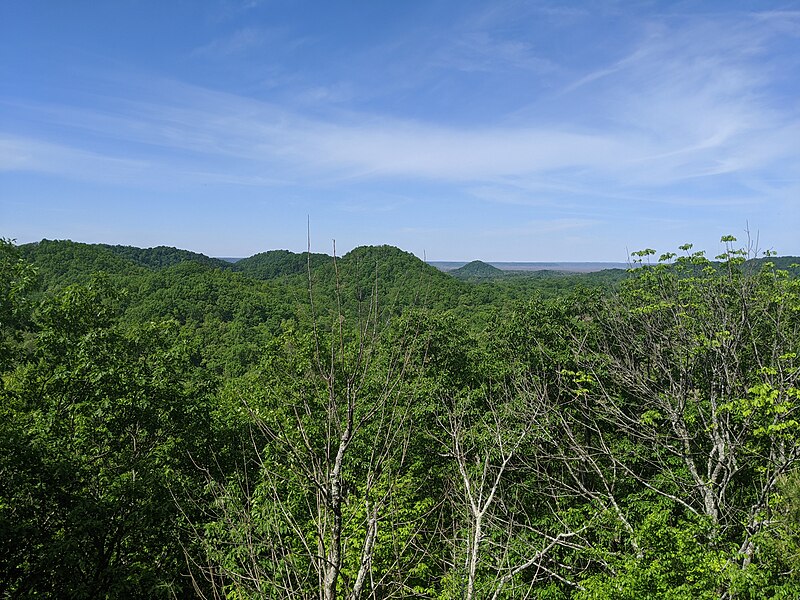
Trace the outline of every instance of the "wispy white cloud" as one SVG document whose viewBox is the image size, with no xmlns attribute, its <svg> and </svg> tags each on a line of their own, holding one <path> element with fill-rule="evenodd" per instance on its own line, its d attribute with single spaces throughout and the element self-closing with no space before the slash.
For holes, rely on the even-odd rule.
<svg viewBox="0 0 800 600">
<path fill-rule="evenodd" d="M 347 213 L 360 214 L 365 214 L 388 213 L 400 210 L 408 205 L 413 203 L 413 199 L 398 194 L 380 193 L 371 193 L 368 195 L 360 194 L 355 196 L 351 195 L 344 201 L 338 203 L 339 209 Z"/>
<path fill-rule="evenodd" d="M 507 128 L 461 129 L 440 127 L 421 123 L 384 120 L 367 126 L 351 125 L 312 125 L 296 133 L 294 150 L 322 168 L 328 165 L 359 177 L 397 176 L 471 182 L 512 175 L 521 176 L 539 172 L 580 167 L 603 168 L 628 155 L 630 146 L 621 137 L 578 133 L 538 128 L 515 129 Z"/>
<path fill-rule="evenodd" d="M 434 61 L 435 65 L 441 68 L 454 69 L 459 71 L 497 73 L 499 69 L 510 68 L 539 73 L 546 73 L 558 69 L 552 60 L 538 54 L 530 43 L 520 40 L 497 39 L 485 31 L 475 31 L 462 34 L 449 44 L 441 48 Z"/>
<path fill-rule="evenodd" d="M 202 181 L 212 180 L 253 185 L 276 185 L 354 179 L 406 178 L 454 182 L 472 189 L 497 190 L 497 184 L 505 185 L 506 202 L 521 201 L 535 189 L 581 196 L 631 198 L 696 179 L 734 177 L 745 182 L 756 175 L 798 176 L 800 107 L 780 105 L 768 93 L 781 74 L 771 71 L 763 56 L 775 33 L 775 21 L 786 22 L 785 15 L 741 15 L 734 24 L 697 17 L 651 24 L 627 57 L 584 74 L 552 96 L 553 104 L 568 96 L 585 105 L 592 119 L 564 112 L 545 122 L 533 116 L 504 125 L 445 126 L 431 121 L 344 110 L 323 117 L 304 114 L 298 106 L 283 106 L 170 81 L 156 81 L 148 95 L 108 100 L 98 109 L 34 105 L 18 106 L 14 109 L 74 132 L 55 143 L 46 138 L 21 140 L 0 148 L 0 159 L 6 170 L 23 169 L 66 174 L 69 170 L 106 178 L 106 172 L 137 171 L 159 177 L 171 169 Z M 499 60 L 520 67 L 543 68 L 528 45 L 474 32 L 460 38 L 469 48 L 461 55 L 477 69 Z M 309 102 L 347 101 L 355 91 L 343 84 L 341 88 L 322 86 L 308 88 Z M 246 29 L 207 50 L 219 52 L 234 51 L 259 42 L 258 32 Z M 154 155 L 161 163 L 151 170 Z M 455 61 L 450 68 L 467 68 Z M 95 169 L 102 162 L 109 169 Z"/>
<path fill-rule="evenodd" d="M 763 10 L 765 11 L 756 12 L 752 14 L 755 19 L 766 23 L 781 33 L 786 33 L 796 36 L 800 36 L 800 10 Z"/>
<path fill-rule="evenodd" d="M 193 49 L 191 55 L 195 57 L 224 61 L 240 59 L 243 57 L 267 51 L 282 55 L 293 52 L 308 42 L 307 38 L 300 36 L 293 36 L 287 27 L 244 26 L 217 37 Z"/>
<path fill-rule="evenodd" d="M 552 205 L 553 199 L 551 195 L 544 189 L 531 190 L 522 189 L 518 186 L 488 185 L 482 185 L 466 189 L 468 193 L 475 197 L 492 203 L 542 207 Z"/>
<path fill-rule="evenodd" d="M 267 39 L 269 32 L 250 27 L 246 27 L 235 31 L 231 34 L 213 40 L 203 45 L 196 48 L 193 53 L 197 55 L 216 57 L 229 57 L 232 55 L 250 51 L 263 46 Z"/>
<path fill-rule="evenodd" d="M 482 237 L 493 238 L 497 238 L 544 235 L 556 233 L 564 233 L 583 229 L 601 224 L 601 221 L 591 219 L 569 218 L 555 218 L 551 219 L 543 219 L 532 221 L 511 227 L 492 228 L 483 230 L 478 234 Z"/>
<path fill-rule="evenodd" d="M 8 136 L 0 134 L 0 171 L 41 172 L 69 177 L 87 178 L 100 181 L 130 181 L 147 171 L 151 166 L 148 161 L 110 156 L 78 149 L 68 146 L 21 137 Z"/>
<path fill-rule="evenodd" d="M 338 82 L 330 85 L 318 85 L 303 89 L 296 94 L 297 101 L 302 104 L 315 106 L 326 105 L 341 104 L 353 99 L 355 94 L 351 86 L 343 82 Z"/>
</svg>

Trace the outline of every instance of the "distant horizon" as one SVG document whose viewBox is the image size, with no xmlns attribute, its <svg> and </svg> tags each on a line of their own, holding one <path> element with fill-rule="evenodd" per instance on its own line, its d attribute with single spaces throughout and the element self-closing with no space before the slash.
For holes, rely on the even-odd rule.
<svg viewBox="0 0 800 600">
<path fill-rule="evenodd" d="M 35 244 L 46 240 L 51 241 L 69 241 L 74 243 L 119 246 L 128 246 L 143 249 L 150 249 L 160 247 L 165 247 L 197 253 L 212 258 L 233 262 L 247 258 L 261 253 L 273 251 L 286 251 L 298 254 L 308 253 L 308 248 L 294 249 L 284 247 L 260 249 L 245 255 L 235 256 L 228 254 L 214 254 L 192 248 L 182 247 L 170 242 L 148 245 L 141 245 L 129 243 L 107 241 L 87 241 L 70 238 L 44 238 L 28 241 L 22 241 L 11 237 L 16 245 Z M 456 263 L 465 264 L 477 260 L 491 264 L 561 264 L 572 263 L 576 264 L 585 263 L 625 264 L 625 261 L 591 260 L 576 260 L 572 261 L 558 260 L 529 260 L 525 261 L 504 259 L 498 260 L 483 258 L 453 259 L 426 259 L 424 250 L 421 255 L 395 244 L 382 243 L 354 246 L 343 251 L 337 243 L 336 255 L 342 257 L 356 248 L 364 246 L 393 246 L 405 252 L 409 252 L 428 264 L 439 263 Z M 312 253 L 332 256 L 333 244 L 326 250 L 311 248 Z"/>
<path fill-rule="evenodd" d="M 480 257 L 453 259 L 434 259 L 426 258 L 427 250 L 418 253 L 396 244 L 379 242 L 356 245 L 344 249 L 336 240 L 332 240 L 326 249 L 315 248 L 312 244 L 311 253 L 333 256 L 333 246 L 336 241 L 336 255 L 342 257 L 356 248 L 364 246 L 379 246 L 386 245 L 395 247 L 405 252 L 409 252 L 427 263 L 460 263 L 464 264 L 477 260 L 489 263 L 509 264 L 516 263 L 524 264 L 545 263 L 559 264 L 564 263 L 594 263 L 625 264 L 625 260 L 581 259 L 573 260 L 551 259 L 523 260 L 509 260 L 505 258 L 497 259 Z M 244 259 L 260 253 L 272 251 L 287 251 L 297 254 L 303 254 L 308 252 L 308 248 L 297 245 L 294 249 L 285 246 L 260 249 L 241 255 L 211 253 L 200 249 L 181 246 L 169 241 L 145 245 L 119 241 L 109 241 L 103 237 L 101 241 L 89 241 L 67 237 L 52 238 L 48 237 L 27 241 L 22 241 L 12 236 L 0 236 L 14 240 L 15 245 L 35 244 L 45 240 L 54 241 L 70 241 L 75 243 L 90 244 L 128 246 L 143 249 L 166 247 L 197 253 L 212 258 L 229 261 L 235 261 Z M 669 250 L 675 251 L 677 246 Z"/>
<path fill-rule="evenodd" d="M 631 264 L 630 256 L 625 260 L 522 260 L 496 260 L 488 258 L 448 259 L 430 259 L 395 244 L 363 244 L 341 252 L 337 246 L 336 256 L 342 257 L 356 248 L 364 246 L 391 246 L 412 254 L 427 264 L 434 266 L 445 272 L 455 269 L 475 261 L 480 261 L 506 271 L 521 270 L 544 270 L 548 267 L 562 267 L 562 270 L 581 270 L 573 268 L 582 265 L 598 266 L 603 264 L 605 268 L 617 268 L 626 267 Z M 162 243 L 146 246 L 126 243 L 105 241 L 97 242 L 89 242 L 67 238 L 45 238 L 24 242 L 4 235 L 0 236 L 14 240 L 15 245 L 35 244 L 45 241 L 69 241 L 74 243 L 116 246 L 127 246 L 142 249 L 149 249 L 163 247 L 196 253 L 211 258 L 233 263 L 261 253 L 276 251 L 287 251 L 296 254 L 305 254 L 309 249 L 294 250 L 287 248 L 266 248 L 241 256 L 211 254 L 206 252 L 169 243 Z M 705 250 L 706 257 L 713 258 L 718 252 L 692 246 L 692 251 Z M 678 247 L 670 249 L 656 249 L 657 256 L 664 252 L 678 252 Z M 333 256 L 332 251 L 322 251 L 311 248 L 312 253 Z M 778 253 L 776 257 L 794 257 L 800 254 Z M 758 253 L 751 258 L 761 258 L 763 251 L 757 248 Z"/>
<path fill-rule="evenodd" d="M 477 259 L 478 261 L 500 269 L 501 271 L 520 272 L 547 270 L 565 271 L 578 273 L 598 271 L 602 270 L 628 267 L 631 263 L 600 261 L 489 261 Z M 444 272 L 448 272 L 459 268 L 476 261 L 426 261 L 426 263 Z"/>
<path fill-rule="evenodd" d="M 478 259 L 467 261 L 436 261 L 428 260 L 423 262 L 444 272 L 448 272 L 459 268 L 473 262 L 479 261 L 505 271 L 533 271 L 554 269 L 579 273 L 626 267 L 631 263 L 621 262 L 595 261 L 490 261 Z M 249 257 L 232 257 L 214 256 L 213 258 L 234 264 Z"/>
</svg>

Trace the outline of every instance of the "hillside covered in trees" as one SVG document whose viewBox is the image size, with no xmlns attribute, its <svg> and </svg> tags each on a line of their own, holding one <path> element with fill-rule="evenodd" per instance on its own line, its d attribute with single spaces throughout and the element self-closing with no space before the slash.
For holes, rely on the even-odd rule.
<svg viewBox="0 0 800 600">
<path fill-rule="evenodd" d="M 800 594 L 800 283 L 796 258 L 750 255 L 726 235 L 722 253 L 711 260 L 688 244 L 657 259 L 652 250 L 633 253 L 633 269 L 583 274 L 502 275 L 478 263 L 453 277 L 392 246 L 360 247 L 341 257 L 270 251 L 233 263 L 174 248 L 140 248 L 44 240 L 36 244 L 0 243 L 0 592 L 3 598 L 378 598 L 489 599 L 794 598 Z"/>
</svg>

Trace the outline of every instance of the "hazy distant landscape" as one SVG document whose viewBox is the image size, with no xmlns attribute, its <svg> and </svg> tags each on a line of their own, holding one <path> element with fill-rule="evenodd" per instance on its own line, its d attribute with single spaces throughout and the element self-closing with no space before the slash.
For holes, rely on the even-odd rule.
<svg viewBox="0 0 800 600">
<path fill-rule="evenodd" d="M 591 272 L 609 269 L 622 269 L 630 267 L 630 263 L 600 262 L 487 262 L 493 266 L 504 271 L 531 271 L 550 270 L 566 272 Z M 466 265 L 471 261 L 428 261 L 429 264 L 444 272 L 452 271 Z M 243 259 L 245 257 L 217 257 L 221 260 L 234 263 Z"/>
<path fill-rule="evenodd" d="M 608 269 L 624 269 L 629 267 L 630 263 L 606 262 L 486 262 L 489 264 L 503 271 L 531 271 L 550 270 L 568 272 L 593 272 Z M 445 272 L 460 268 L 466 265 L 470 261 L 428 261 L 429 264 Z"/>
</svg>

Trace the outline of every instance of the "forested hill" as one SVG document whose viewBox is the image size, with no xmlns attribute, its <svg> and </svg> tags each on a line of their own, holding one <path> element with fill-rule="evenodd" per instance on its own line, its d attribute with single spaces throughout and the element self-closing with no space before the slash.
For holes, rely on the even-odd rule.
<svg viewBox="0 0 800 600">
<path fill-rule="evenodd" d="M 157 269 L 188 261 L 199 263 L 210 267 L 223 269 L 230 268 L 231 264 L 223 260 L 206 256 L 206 255 L 172 247 L 160 246 L 144 249 L 130 246 L 114 245 L 101 245 L 115 254 L 128 259 L 141 266 Z"/>
<path fill-rule="evenodd" d="M 71 283 L 90 284 L 100 273 L 119 293 L 115 303 L 126 318 L 139 322 L 168 318 L 175 319 L 202 350 L 202 362 L 215 371 L 243 371 L 257 359 L 259 347 L 291 322 L 307 322 L 311 315 L 309 282 L 316 312 L 325 316 L 341 307 L 356 313 L 375 299 L 384 318 L 420 306 L 472 315 L 473 323 L 486 316 L 484 300 L 476 297 L 471 288 L 428 265 L 411 254 L 389 246 L 357 248 L 336 260 L 324 254 L 311 254 L 311 280 L 308 274 L 308 255 L 281 251 L 261 253 L 233 264 L 190 252 L 165 248 L 141 249 L 131 247 L 44 240 L 38 243 L 19 246 L 19 253 L 37 269 L 38 286 L 31 293 L 36 300 L 58 293 Z"/>
<path fill-rule="evenodd" d="M 214 277 L 212 271 L 240 274 L 248 279 L 263 280 L 282 279 L 299 290 L 307 290 L 310 264 L 313 283 L 329 291 L 337 285 L 337 271 L 345 301 L 377 285 L 385 294 L 390 293 L 403 304 L 410 306 L 414 297 L 426 292 L 436 297 L 446 297 L 454 300 L 467 289 L 412 254 L 391 246 L 366 246 L 357 248 L 336 259 L 326 254 L 293 253 L 286 250 L 274 250 L 257 254 L 233 263 L 192 252 L 164 246 L 143 249 L 129 246 L 78 243 L 67 240 L 44 240 L 19 246 L 20 254 L 38 269 L 44 290 L 87 280 L 94 274 L 102 273 L 123 279 L 130 277 L 131 281 L 163 270 L 167 274 L 156 278 L 171 278 L 170 273 L 180 273 L 182 278 L 191 273 Z M 258 289 L 262 284 L 242 281 L 242 285 Z M 422 284 L 423 280 L 432 280 L 433 284 Z"/>
<path fill-rule="evenodd" d="M 326 254 L 293 253 L 285 250 L 268 251 L 231 263 L 196 253 L 167 247 L 142 249 L 128 246 L 77 243 L 67 240 L 44 240 L 38 243 L 21 245 L 18 251 L 39 270 L 40 292 L 59 289 L 70 283 L 88 283 L 95 273 L 105 273 L 124 294 L 123 307 L 138 319 L 171 317 L 199 328 L 201 322 L 209 338 L 205 343 L 214 349 L 220 341 L 209 324 L 218 319 L 223 330 L 240 319 L 238 315 L 258 315 L 255 319 L 247 317 L 248 328 L 258 320 L 260 329 L 275 333 L 283 321 L 296 319 L 298 314 L 304 314 L 309 300 L 309 262 L 311 267 L 311 282 L 318 309 L 331 310 L 338 304 L 351 308 L 375 296 L 382 311 L 401 313 L 413 306 L 458 314 L 471 327 L 484 327 L 494 309 L 524 301 L 534 295 L 554 297 L 581 287 L 610 290 L 628 275 L 622 270 L 582 274 L 566 274 L 551 272 L 533 272 L 517 277 L 469 278 L 463 281 L 427 264 L 412 254 L 391 246 L 366 246 L 357 248 L 336 259 Z M 245 337 L 249 340 L 259 339 L 251 330 Z"/>
<path fill-rule="evenodd" d="M 233 264 L 232 268 L 249 276 L 258 279 L 269 279 L 285 275 L 306 273 L 309 265 L 314 268 L 332 259 L 327 254 L 311 253 L 298 254 L 285 250 L 272 250 L 265 252 L 259 253 L 247 258 L 240 259 Z"/>
<path fill-rule="evenodd" d="M 770 257 L 754 259 L 748 262 L 752 267 L 754 271 L 756 271 L 763 267 L 765 263 L 772 263 L 776 269 L 784 270 L 797 276 L 800 276 L 800 257 L 792 256 L 772 256 Z"/>
<path fill-rule="evenodd" d="M 18 246 L 22 256 L 36 264 L 47 278 L 65 275 L 80 277 L 99 271 L 116 274 L 130 272 L 132 267 L 142 267 L 151 270 L 157 270 L 188 262 L 199 264 L 209 268 L 239 272 L 256 279 L 270 279 L 290 275 L 307 275 L 309 263 L 313 269 L 332 267 L 334 258 L 328 254 L 314 253 L 294 253 L 287 250 L 271 250 L 238 260 L 234 263 L 193 252 L 165 246 L 146 248 L 118 245 L 77 243 L 67 240 L 43 240 L 39 242 Z M 393 277 L 404 271 L 411 273 L 426 272 L 433 275 L 436 270 L 411 254 L 390 246 L 364 246 L 353 250 L 338 259 L 342 265 L 357 264 L 359 268 L 386 269 L 386 273 Z"/>
<path fill-rule="evenodd" d="M 92 274 L 100 272 L 115 274 L 143 272 L 147 267 L 137 263 L 130 258 L 114 252 L 112 246 L 78 243 L 67 240 L 44 240 L 40 242 L 21 245 L 19 249 L 21 255 L 38 268 L 46 287 L 62 284 L 86 281 Z"/>
<path fill-rule="evenodd" d="M 148 249 L 54 241 L 19 246 L 0 240 L 0 587 L 2 598 L 217 599 L 366 598 L 598 600 L 650 598 L 756 600 L 800 597 L 800 283 L 791 257 L 751 258 L 725 237 L 726 249 L 714 262 L 686 246 L 680 256 L 635 252 L 636 269 L 573 275 L 544 272 L 461 281 L 392 246 L 362 246 L 339 258 L 274 251 L 258 254 L 239 266 L 173 248 Z"/>
<path fill-rule="evenodd" d="M 479 260 L 475 260 L 459 268 L 448 272 L 453 276 L 462 279 L 489 279 L 503 276 L 503 271 L 493 266 Z"/>
<path fill-rule="evenodd" d="M 163 269 L 184 262 L 193 262 L 207 267 L 226 270 L 234 267 L 229 262 L 193 252 L 172 247 L 162 246 L 150 248 L 142 248 L 120 245 L 78 243 L 67 240 L 45 240 L 39 242 L 21 245 L 19 248 L 22 255 L 36 264 L 46 277 L 74 274 L 80 276 L 102 271 L 108 273 L 119 274 L 142 268 L 153 270 Z"/>
</svg>

